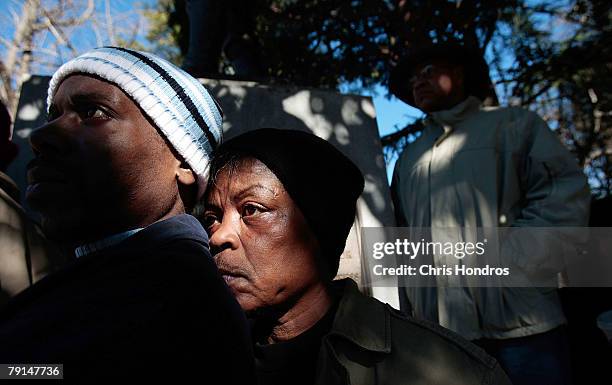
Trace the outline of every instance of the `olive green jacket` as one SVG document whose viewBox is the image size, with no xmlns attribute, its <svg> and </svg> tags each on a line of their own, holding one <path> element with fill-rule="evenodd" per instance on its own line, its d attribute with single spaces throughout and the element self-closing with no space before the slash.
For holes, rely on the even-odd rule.
<svg viewBox="0 0 612 385">
<path fill-rule="evenodd" d="M 335 288 L 340 296 L 340 300 L 331 331 L 323 338 L 318 361 L 316 384 L 323 385 L 349 384 L 353 385 L 412 384 L 458 385 L 495 384 L 511 384 L 496 361 L 479 348 L 450 331 L 436 325 L 406 317 L 388 305 L 360 293 L 355 282 L 349 279 L 334 282 Z"/>
</svg>

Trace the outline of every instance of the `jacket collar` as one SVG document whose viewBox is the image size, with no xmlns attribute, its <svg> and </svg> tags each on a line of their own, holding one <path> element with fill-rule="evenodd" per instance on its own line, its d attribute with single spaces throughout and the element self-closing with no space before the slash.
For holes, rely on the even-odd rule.
<svg viewBox="0 0 612 385">
<path fill-rule="evenodd" d="M 464 101 L 447 110 L 437 111 L 430 114 L 431 118 L 436 122 L 443 126 L 453 126 L 462 121 L 468 116 L 479 110 L 482 103 L 481 100 L 473 96 L 469 96 Z"/>
<path fill-rule="evenodd" d="M 74 251 L 75 257 L 84 257 L 98 251 L 105 250 L 109 251 L 120 244 L 125 248 L 141 250 L 145 249 L 151 245 L 157 245 L 179 239 L 190 239 L 201 243 L 207 246 L 208 242 L 207 234 L 197 219 L 189 214 L 181 214 L 156 222 L 145 227 L 129 230 L 88 244 L 80 245 Z"/>
<path fill-rule="evenodd" d="M 339 336 L 348 340 L 360 347 L 369 351 L 383 353 L 391 353 L 391 342 L 390 319 L 389 313 L 384 304 L 359 292 L 357 285 L 353 280 L 347 278 L 342 280 L 334 281 L 333 286 L 334 290 L 341 294 L 340 300 L 329 336 Z"/>
<path fill-rule="evenodd" d="M 97 241 L 81 245 L 75 248 L 74 254 L 77 258 L 81 257 L 98 252 L 105 249 L 116 245 L 120 243 L 143 229 L 144 228 L 137 228 L 112 235 Z"/>
</svg>

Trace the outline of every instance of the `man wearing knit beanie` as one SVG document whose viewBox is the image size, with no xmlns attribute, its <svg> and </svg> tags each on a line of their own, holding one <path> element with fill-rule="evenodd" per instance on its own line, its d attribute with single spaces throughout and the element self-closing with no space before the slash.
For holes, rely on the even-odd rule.
<svg viewBox="0 0 612 385">
<path fill-rule="evenodd" d="M 207 182 L 210 156 L 221 140 L 222 120 L 221 112 L 211 95 L 199 82 L 171 64 L 151 54 L 113 47 L 93 49 L 61 66 L 50 81 L 48 96 L 48 123 L 32 132 L 31 143 L 35 158 L 28 167 L 27 201 L 40 215 L 44 232 L 71 257 L 71 262 L 16 296 L 0 314 L 0 363 L 63 363 L 65 377 L 73 379 L 143 377 L 161 377 L 223 373 L 225 383 L 250 383 L 252 365 L 246 321 L 210 257 L 207 235 L 196 219 L 186 214 L 203 193 Z"/>
</svg>

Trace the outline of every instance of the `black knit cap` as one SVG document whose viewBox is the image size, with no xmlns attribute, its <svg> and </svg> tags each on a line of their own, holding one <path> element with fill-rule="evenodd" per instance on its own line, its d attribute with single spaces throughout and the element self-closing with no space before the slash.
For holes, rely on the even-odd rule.
<svg viewBox="0 0 612 385">
<path fill-rule="evenodd" d="M 224 143 L 218 148 L 212 163 L 212 176 L 224 165 L 222 159 L 228 159 L 227 155 L 249 156 L 260 160 L 275 174 L 304 216 L 308 224 L 320 243 L 322 254 L 325 258 L 332 279 L 337 273 L 340 257 L 345 247 L 347 237 L 355 218 L 356 202 L 364 187 L 364 178 L 354 163 L 328 142 L 310 133 L 288 129 L 262 128 L 242 134 Z"/>
</svg>

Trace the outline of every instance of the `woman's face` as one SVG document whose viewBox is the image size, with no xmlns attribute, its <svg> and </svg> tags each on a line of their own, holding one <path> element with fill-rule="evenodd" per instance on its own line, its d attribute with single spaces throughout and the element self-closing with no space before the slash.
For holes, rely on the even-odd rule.
<svg viewBox="0 0 612 385">
<path fill-rule="evenodd" d="M 257 309 L 280 305 L 299 296 L 321 280 L 317 266 L 318 244 L 303 215 L 274 173 L 258 159 L 244 158 L 234 167 L 226 167 L 220 171 L 215 184 L 209 188 L 206 198 L 206 209 L 203 215 L 203 222 L 210 237 L 211 249 L 220 272 L 245 312 L 250 312 Z"/>
</svg>

